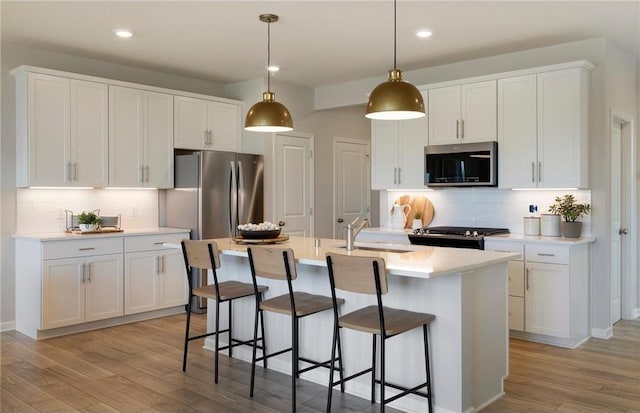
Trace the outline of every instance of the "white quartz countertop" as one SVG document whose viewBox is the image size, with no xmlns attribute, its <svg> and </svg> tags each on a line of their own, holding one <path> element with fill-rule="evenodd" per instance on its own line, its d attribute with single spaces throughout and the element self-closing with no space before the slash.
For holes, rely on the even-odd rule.
<svg viewBox="0 0 640 413">
<path fill-rule="evenodd" d="M 485 240 L 498 241 L 519 241 L 527 243 L 570 245 L 577 245 L 595 242 L 596 238 L 594 237 L 567 238 L 563 237 L 535 236 L 531 236 L 527 235 L 510 233 L 508 234 L 489 236 L 485 237 Z"/>
<path fill-rule="evenodd" d="M 380 243 L 371 243 L 355 242 L 356 247 L 372 247 L 389 250 L 387 251 L 377 251 L 358 249 L 348 252 L 344 248 L 345 240 L 320 239 L 320 247 L 315 248 L 315 238 L 291 236 L 288 241 L 273 246 L 293 249 L 297 263 L 302 264 L 326 267 L 326 253 L 332 252 L 357 256 L 375 256 L 384 258 L 388 273 L 397 275 L 422 278 L 431 278 L 457 272 L 461 272 L 484 266 L 520 258 L 520 254 L 477 250 Z M 228 237 L 216 240 L 220 254 L 247 257 L 247 245 L 238 244 Z"/>
<path fill-rule="evenodd" d="M 58 232 L 44 233 L 18 233 L 13 235 L 13 238 L 38 241 L 52 241 L 76 239 L 101 238 L 110 237 L 136 236 L 145 235 L 157 235 L 190 232 L 190 229 L 161 227 L 157 227 L 153 228 L 147 228 L 125 229 L 121 232 L 111 232 L 86 234 Z"/>
</svg>

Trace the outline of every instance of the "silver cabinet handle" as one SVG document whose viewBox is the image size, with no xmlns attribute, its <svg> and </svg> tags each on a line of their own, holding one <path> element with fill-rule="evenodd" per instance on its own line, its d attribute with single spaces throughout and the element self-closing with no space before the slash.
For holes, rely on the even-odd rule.
<svg viewBox="0 0 640 413">
<path fill-rule="evenodd" d="M 394 168 L 394 184 L 395 186 L 398 182 L 397 175 L 397 169 L 399 168 L 395 167 Z"/>
<path fill-rule="evenodd" d="M 530 286 L 529 281 L 529 269 L 526 269 L 525 280 L 526 286 L 526 290 L 529 290 Z"/>
<path fill-rule="evenodd" d="M 91 277 L 92 267 L 91 263 L 87 263 L 89 264 L 86 264 L 87 272 L 87 282 L 91 282 Z"/>
<path fill-rule="evenodd" d="M 461 135 L 460 139 L 463 140 L 464 138 L 464 120 L 460 120 L 460 126 L 461 124 L 460 128 L 461 132 L 460 135 Z"/>
<path fill-rule="evenodd" d="M 542 169 L 541 162 L 538 162 L 538 182 L 541 182 L 542 180 Z"/>
<path fill-rule="evenodd" d="M 144 183 L 144 166 L 140 166 L 139 169 L 138 182 L 142 183 L 143 181 Z"/>
<path fill-rule="evenodd" d="M 80 251 L 85 251 L 92 250 L 96 249 L 93 247 L 85 247 L 77 249 Z"/>
<path fill-rule="evenodd" d="M 73 171 L 72 175 L 72 179 L 73 181 L 77 181 L 77 164 L 78 163 L 74 162 L 72 164 L 72 171 Z"/>
<path fill-rule="evenodd" d="M 149 166 L 147 166 L 149 165 L 145 166 L 145 182 L 149 183 Z"/>
<path fill-rule="evenodd" d="M 69 161 L 66 165 L 65 170 L 65 180 L 70 182 L 71 180 L 71 164 Z"/>
<path fill-rule="evenodd" d="M 159 256 L 156 256 L 155 259 L 155 270 L 156 274 L 159 274 L 160 272 L 160 267 Z"/>
<path fill-rule="evenodd" d="M 86 282 L 86 277 L 85 264 L 83 263 L 78 265 L 81 266 L 82 275 L 81 282 L 84 283 Z"/>
<path fill-rule="evenodd" d="M 538 256 L 542 256 L 551 257 L 555 256 L 555 254 L 549 253 L 537 253 Z"/>
<path fill-rule="evenodd" d="M 212 145 L 213 143 L 213 134 L 212 130 L 209 130 L 209 144 Z"/>
<path fill-rule="evenodd" d="M 163 242 L 154 242 L 153 245 L 161 245 L 165 243 L 165 241 L 161 241 Z"/>
<path fill-rule="evenodd" d="M 398 184 L 401 184 L 401 169 L 402 168 L 398 167 Z"/>
<path fill-rule="evenodd" d="M 531 179 L 532 183 L 535 183 L 535 162 L 531 162 Z"/>
<path fill-rule="evenodd" d="M 160 257 L 161 267 L 161 272 L 164 273 L 165 273 L 165 257 L 164 255 Z"/>
<path fill-rule="evenodd" d="M 460 139 L 459 126 L 459 120 L 456 120 L 456 139 Z"/>
<path fill-rule="evenodd" d="M 512 251 L 504 250 L 494 250 L 496 252 L 500 252 L 509 253 Z"/>
</svg>

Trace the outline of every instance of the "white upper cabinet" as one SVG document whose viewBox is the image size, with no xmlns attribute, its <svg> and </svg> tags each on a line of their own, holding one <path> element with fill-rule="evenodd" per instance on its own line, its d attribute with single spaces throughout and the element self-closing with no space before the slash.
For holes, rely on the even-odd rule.
<svg viewBox="0 0 640 413">
<path fill-rule="evenodd" d="M 183 149 L 210 150 L 217 150 L 234 152 L 240 150 L 240 139 L 241 113 L 240 106 L 235 104 L 193 98 L 182 96 L 175 96 L 175 124 L 174 147 Z"/>
<path fill-rule="evenodd" d="M 496 80 L 487 81 L 430 89 L 428 93 L 429 141 L 429 145 L 446 144 L 453 144 L 467 142 L 495 141 L 497 136 L 496 128 L 497 116 L 496 93 Z"/>
<path fill-rule="evenodd" d="M 36 73 L 21 72 L 16 75 L 16 109 L 17 121 L 16 126 L 17 138 L 16 145 L 17 187 L 36 186 L 88 186 L 103 187 L 108 185 L 108 148 L 107 115 L 108 107 L 107 86 L 103 84 Z"/>
<path fill-rule="evenodd" d="M 371 165 L 372 189 L 420 189 L 424 187 L 424 148 L 427 144 L 427 124 L 426 117 L 417 119 L 397 121 L 383 120 L 372 120 L 372 160 Z"/>
<path fill-rule="evenodd" d="M 498 80 L 498 131 L 499 153 L 499 187 L 504 188 L 588 188 L 587 158 L 588 86 L 588 71 L 584 68 L 572 68 Z"/>
<path fill-rule="evenodd" d="M 109 86 L 109 137 L 109 185 L 113 187 L 136 187 L 169 188 L 173 187 L 173 95 L 117 86 Z"/>
</svg>

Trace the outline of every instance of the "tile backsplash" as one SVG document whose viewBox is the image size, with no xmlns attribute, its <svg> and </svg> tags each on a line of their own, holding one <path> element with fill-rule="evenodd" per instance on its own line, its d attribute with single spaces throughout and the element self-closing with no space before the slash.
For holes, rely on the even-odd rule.
<svg viewBox="0 0 640 413">
<path fill-rule="evenodd" d="M 143 190 L 131 189 L 51 189 L 17 188 L 17 233 L 59 232 L 65 230 L 65 210 L 69 210 L 76 214 L 85 211 L 100 209 L 100 214 L 106 216 L 113 216 L 121 214 L 121 227 L 125 229 L 130 228 L 150 228 L 158 226 L 158 191 L 154 189 Z"/>
<path fill-rule="evenodd" d="M 529 205 L 537 205 L 538 209 L 537 215 L 548 212 L 548 208 L 554 201 L 555 197 L 567 194 L 573 194 L 579 203 L 591 203 L 591 190 L 520 190 L 516 191 L 491 188 L 457 188 L 425 191 L 408 192 L 400 191 L 381 191 L 380 200 L 381 216 L 380 227 L 388 226 L 391 208 L 394 202 L 402 195 L 423 196 L 429 199 L 433 203 L 435 212 L 433 221 L 430 226 L 444 225 L 463 226 L 492 227 L 508 228 L 512 233 L 524 233 L 523 217 L 532 215 L 529 211 Z M 580 219 L 583 223 L 583 235 L 591 235 L 591 223 L 590 214 Z"/>
</svg>

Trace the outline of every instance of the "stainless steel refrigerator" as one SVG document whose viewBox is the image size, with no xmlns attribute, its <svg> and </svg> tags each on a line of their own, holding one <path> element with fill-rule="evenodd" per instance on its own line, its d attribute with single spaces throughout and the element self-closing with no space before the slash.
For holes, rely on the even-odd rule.
<svg viewBox="0 0 640 413">
<path fill-rule="evenodd" d="M 263 221 L 264 211 L 263 179 L 264 173 L 263 155 L 257 155 L 215 151 L 175 150 L 175 164 L 174 189 L 167 190 L 166 221 L 168 227 L 191 228 L 191 239 L 204 239 L 232 237 L 236 235 L 238 224 L 251 222 L 258 223 Z M 199 286 L 206 283 L 206 279 L 196 272 L 192 276 L 192 286 Z M 206 301 L 192 302 L 192 308 L 196 311 L 203 312 L 206 308 Z"/>
</svg>

